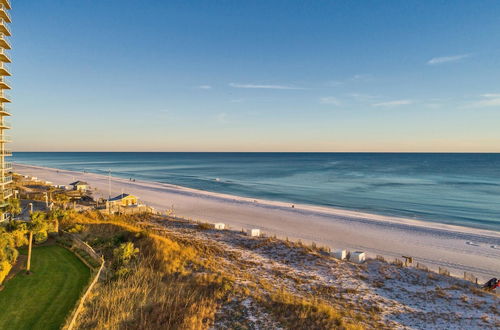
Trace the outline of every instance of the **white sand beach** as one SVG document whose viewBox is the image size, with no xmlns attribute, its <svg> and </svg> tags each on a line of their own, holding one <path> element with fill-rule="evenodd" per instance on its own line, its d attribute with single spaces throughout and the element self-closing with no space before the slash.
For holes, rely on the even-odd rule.
<svg viewBox="0 0 500 330">
<path fill-rule="evenodd" d="M 383 216 L 316 206 L 295 204 L 293 209 L 291 203 L 268 201 L 209 192 L 156 182 L 138 181 L 132 182 L 127 179 L 112 177 L 111 182 L 112 196 L 124 192 L 136 195 L 143 202 L 161 211 L 173 208 L 176 216 L 184 218 L 215 223 L 222 222 L 237 230 L 253 228 L 259 228 L 266 234 L 325 245 L 333 249 L 338 248 L 366 251 L 369 256 L 382 255 L 390 258 L 406 256 L 413 256 L 415 261 L 434 269 L 445 267 L 457 276 L 463 276 L 464 271 L 472 273 L 483 281 L 493 276 L 500 277 L 500 232 L 476 229 L 415 220 Z M 14 168 L 16 173 L 33 176 L 57 184 L 66 185 L 73 181 L 80 180 L 87 181 L 95 191 L 95 197 L 108 197 L 108 177 L 103 175 L 54 169 L 27 165 L 15 164 Z"/>
</svg>

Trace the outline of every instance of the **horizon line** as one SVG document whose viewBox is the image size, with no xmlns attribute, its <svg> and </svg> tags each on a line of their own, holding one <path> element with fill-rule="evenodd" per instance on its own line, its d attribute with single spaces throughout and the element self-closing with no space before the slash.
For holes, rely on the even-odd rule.
<svg viewBox="0 0 500 330">
<path fill-rule="evenodd" d="M 402 153 L 410 154 L 408 153 L 419 154 L 417 153 L 425 154 L 423 153 L 430 154 L 500 154 L 500 151 L 13 151 L 13 154 L 18 153 L 399 153 L 404 154 Z"/>
</svg>

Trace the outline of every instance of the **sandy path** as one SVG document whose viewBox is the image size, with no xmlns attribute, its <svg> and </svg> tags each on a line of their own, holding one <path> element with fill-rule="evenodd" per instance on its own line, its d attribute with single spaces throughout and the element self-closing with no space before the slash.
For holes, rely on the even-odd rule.
<svg viewBox="0 0 500 330">
<path fill-rule="evenodd" d="M 330 208 L 296 204 L 293 209 L 289 203 L 266 201 L 208 192 L 172 185 L 153 182 L 141 181 L 131 182 L 127 179 L 111 178 L 112 196 L 122 192 L 131 193 L 137 196 L 145 203 L 159 210 L 170 209 L 173 205 L 176 216 L 210 222 L 223 222 L 236 229 L 245 228 L 260 228 L 264 232 L 282 237 L 310 242 L 311 241 L 334 248 L 346 248 L 367 251 L 369 255 L 380 254 L 389 257 L 413 256 L 417 261 L 425 264 L 431 268 L 446 267 L 457 275 L 463 275 L 463 271 L 472 272 L 483 280 L 493 276 L 500 276 L 500 232 L 424 222 L 410 219 L 395 218 Z M 87 181 L 96 191 L 95 196 L 108 197 L 108 177 L 102 175 L 15 164 L 15 171 L 22 174 L 34 176 L 58 184 L 68 184 L 73 181 L 80 180 Z"/>
</svg>

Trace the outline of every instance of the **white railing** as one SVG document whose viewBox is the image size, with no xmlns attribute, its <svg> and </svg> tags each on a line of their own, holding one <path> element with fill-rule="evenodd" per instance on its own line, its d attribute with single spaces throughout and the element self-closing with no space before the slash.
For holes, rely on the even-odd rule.
<svg viewBox="0 0 500 330">
<path fill-rule="evenodd" d="M 0 83 L 3 84 L 10 86 L 10 84 L 9 80 L 5 78 L 7 76 L 0 76 Z"/>
<path fill-rule="evenodd" d="M 0 169 L 7 170 L 12 169 L 12 163 L 4 163 L 2 167 L 0 164 Z"/>
<path fill-rule="evenodd" d="M 12 176 L 6 176 L 4 177 L 0 177 L 0 182 L 3 183 L 8 183 L 12 181 Z"/>
</svg>

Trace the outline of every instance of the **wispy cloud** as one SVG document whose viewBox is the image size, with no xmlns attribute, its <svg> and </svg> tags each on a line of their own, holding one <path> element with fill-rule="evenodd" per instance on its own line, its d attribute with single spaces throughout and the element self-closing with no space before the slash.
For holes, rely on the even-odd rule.
<svg viewBox="0 0 500 330">
<path fill-rule="evenodd" d="M 447 63 L 456 62 L 460 61 L 463 59 L 470 57 L 470 54 L 460 54 L 462 55 L 445 56 L 439 57 L 435 57 L 431 59 L 426 63 L 429 65 L 435 65 Z"/>
<path fill-rule="evenodd" d="M 487 93 L 489 94 L 485 94 L 481 95 L 481 100 L 478 101 L 472 104 L 471 105 L 471 106 L 476 107 L 484 107 L 499 106 L 500 108 L 500 93 Z"/>
<path fill-rule="evenodd" d="M 374 95 L 361 93 L 352 93 L 347 96 L 349 96 L 354 99 L 358 101 L 369 101 L 371 100 L 372 102 L 379 98 L 379 97 Z"/>
<path fill-rule="evenodd" d="M 210 85 L 201 85 L 197 87 L 200 89 L 208 90 L 213 88 L 212 87 L 211 85 Z"/>
<path fill-rule="evenodd" d="M 411 104 L 414 102 L 411 100 L 392 100 L 394 101 L 389 101 L 377 103 L 372 104 L 372 106 L 379 107 L 393 107 L 407 105 Z"/>
<path fill-rule="evenodd" d="M 323 97 L 319 99 L 321 104 L 333 105 L 337 106 L 341 104 L 341 102 L 335 97 Z"/>
<path fill-rule="evenodd" d="M 348 80 L 355 81 L 369 81 L 373 79 L 373 76 L 369 74 L 357 74 L 353 76 Z"/>
<path fill-rule="evenodd" d="M 229 86 L 235 88 L 256 89 L 267 89 L 288 90 L 303 90 L 307 88 L 293 86 L 281 85 L 276 85 L 256 84 L 248 84 L 230 83 Z"/>
</svg>

